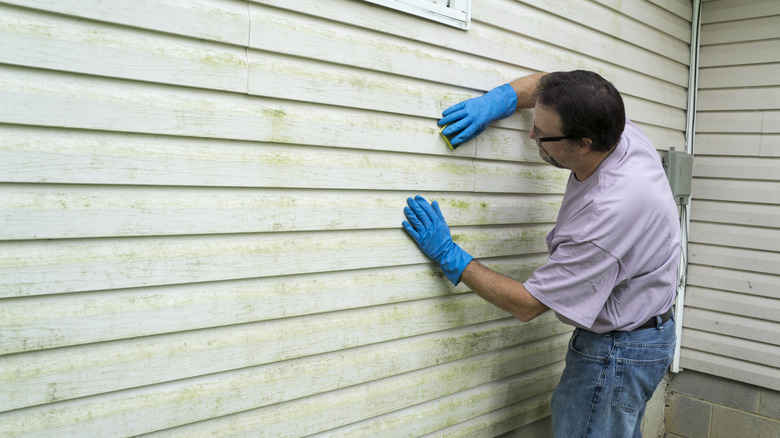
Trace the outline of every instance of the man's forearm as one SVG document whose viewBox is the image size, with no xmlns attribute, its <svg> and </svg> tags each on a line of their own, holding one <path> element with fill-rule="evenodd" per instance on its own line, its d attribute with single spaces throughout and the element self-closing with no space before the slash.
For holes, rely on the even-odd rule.
<svg viewBox="0 0 780 438">
<path fill-rule="evenodd" d="M 510 82 L 510 84 L 517 94 L 517 109 L 532 108 L 535 106 L 537 94 L 537 87 L 540 79 L 548 73 L 541 72 L 522 77 Z"/>
<path fill-rule="evenodd" d="M 529 293 L 522 283 L 505 276 L 484 266 L 476 260 L 472 260 L 465 269 L 460 280 L 481 297 L 487 301 L 508 312 L 521 321 L 526 322 L 532 320 L 549 309 Z"/>
</svg>

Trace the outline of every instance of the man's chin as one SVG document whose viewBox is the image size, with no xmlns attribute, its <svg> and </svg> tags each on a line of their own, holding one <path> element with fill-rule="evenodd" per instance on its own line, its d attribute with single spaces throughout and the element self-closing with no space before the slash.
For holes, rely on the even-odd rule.
<svg viewBox="0 0 780 438">
<path fill-rule="evenodd" d="M 554 160 L 555 159 L 550 158 L 550 160 L 547 160 L 545 161 L 557 168 L 562 169 L 566 169 L 561 164 Z"/>
<path fill-rule="evenodd" d="M 557 168 L 564 169 L 564 167 L 553 158 L 541 150 L 540 149 L 539 154 L 540 158 L 547 163 Z"/>
</svg>

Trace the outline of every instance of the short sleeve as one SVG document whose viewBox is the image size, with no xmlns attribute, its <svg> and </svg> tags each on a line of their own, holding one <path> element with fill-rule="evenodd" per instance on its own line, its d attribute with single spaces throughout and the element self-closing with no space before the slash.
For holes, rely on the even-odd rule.
<svg viewBox="0 0 780 438">
<path fill-rule="evenodd" d="M 583 328 L 589 329 L 593 325 L 615 286 L 621 281 L 621 270 L 618 261 L 610 254 L 591 242 L 580 242 L 568 241 L 558 245 L 550 256 L 546 264 L 536 270 L 524 285 L 531 295 L 564 318 Z"/>
</svg>

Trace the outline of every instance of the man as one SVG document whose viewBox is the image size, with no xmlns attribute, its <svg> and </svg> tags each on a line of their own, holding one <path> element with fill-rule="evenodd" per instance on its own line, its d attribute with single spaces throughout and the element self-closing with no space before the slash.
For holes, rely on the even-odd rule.
<svg viewBox="0 0 780 438">
<path fill-rule="evenodd" d="M 533 126 L 528 136 L 536 141 L 541 157 L 550 164 L 572 170 L 554 229 L 547 236 L 549 259 L 524 284 L 486 268 L 452 241 L 448 227 L 436 201 L 431 205 L 423 197 L 409 198 L 403 226 L 427 256 L 436 261 L 453 284 L 462 281 L 483 298 L 526 322 L 552 308 L 560 320 L 576 327 L 572 336 L 563 375 L 552 396 L 552 424 L 555 437 L 639 437 L 645 407 L 670 363 L 676 338 L 671 314 L 679 255 L 679 225 L 676 207 L 658 155 L 646 136 L 626 118 L 622 98 L 613 85 L 594 72 L 577 71 L 530 75 L 496 88 L 482 96 L 464 101 L 445 110 L 439 123 L 455 147 L 478 135 L 494 120 L 510 116 L 518 108 L 534 108 Z"/>
</svg>

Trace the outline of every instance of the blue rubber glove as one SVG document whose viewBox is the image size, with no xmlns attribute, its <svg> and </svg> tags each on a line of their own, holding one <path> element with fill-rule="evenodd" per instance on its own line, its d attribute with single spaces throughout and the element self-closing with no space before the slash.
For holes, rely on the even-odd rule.
<svg viewBox="0 0 780 438">
<path fill-rule="evenodd" d="M 517 97 L 515 90 L 508 83 L 495 88 L 482 96 L 469 99 L 447 108 L 442 114 L 443 118 L 439 120 L 438 125 L 442 126 L 449 125 L 441 132 L 450 139 L 450 143 L 454 148 L 479 135 L 493 121 L 509 117 L 516 111 Z"/>
<path fill-rule="evenodd" d="M 448 279 L 455 285 L 459 283 L 461 275 L 473 257 L 453 242 L 449 228 L 444 219 L 437 202 L 435 200 L 432 206 L 422 197 L 418 195 L 415 199 L 407 198 L 408 207 L 403 208 L 408 221 L 402 223 L 403 227 L 416 242 L 425 255 L 437 262 Z"/>
</svg>

